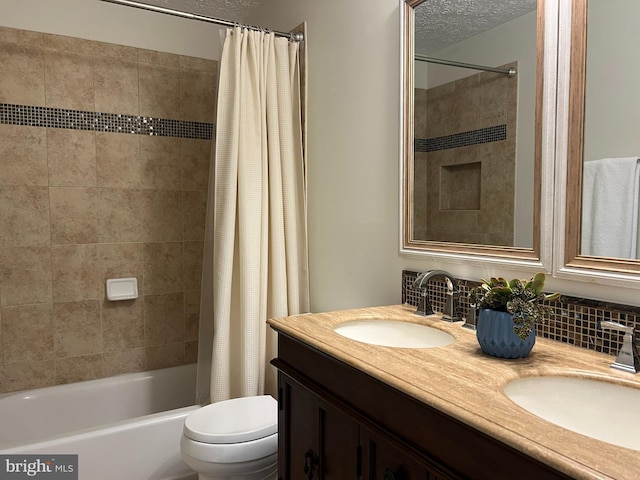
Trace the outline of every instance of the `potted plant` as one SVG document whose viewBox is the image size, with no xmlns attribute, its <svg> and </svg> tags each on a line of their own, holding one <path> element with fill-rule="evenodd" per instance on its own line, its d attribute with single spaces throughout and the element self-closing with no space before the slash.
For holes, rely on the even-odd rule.
<svg viewBox="0 0 640 480">
<path fill-rule="evenodd" d="M 544 314 L 549 311 L 549 307 L 541 302 L 548 300 L 553 300 L 559 298 L 559 293 L 547 294 L 542 293 L 546 276 L 542 273 L 538 273 L 529 280 L 513 279 L 509 281 L 501 277 L 488 280 L 482 279 L 482 284 L 470 292 L 470 304 L 481 311 L 478 317 L 476 333 L 478 341 L 483 351 L 490 355 L 505 358 L 519 358 L 526 357 L 530 352 L 535 342 L 535 324 L 544 320 Z"/>
</svg>

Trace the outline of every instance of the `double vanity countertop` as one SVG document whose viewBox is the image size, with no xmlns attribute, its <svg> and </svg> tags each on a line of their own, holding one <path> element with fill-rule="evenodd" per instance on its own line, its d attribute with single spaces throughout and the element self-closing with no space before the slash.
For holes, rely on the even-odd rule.
<svg viewBox="0 0 640 480">
<path fill-rule="evenodd" d="M 640 376 L 614 370 L 610 366 L 614 359 L 610 356 L 539 337 L 528 358 L 513 360 L 496 358 L 483 354 L 477 342 L 474 331 L 462 327 L 462 323 L 449 323 L 434 317 L 422 317 L 415 314 L 415 306 L 396 305 L 301 315 L 271 319 L 267 321 L 274 329 L 297 339 L 415 398 L 576 479 L 640 479 L 640 452 L 587 437 L 550 423 L 524 410 L 506 396 L 503 389 L 511 380 L 533 376 L 567 376 L 607 381 L 640 388 Z M 421 349 L 417 348 L 400 348 L 372 345 L 348 339 L 335 332 L 333 328 L 343 322 L 362 319 L 385 319 L 423 324 L 447 332 L 455 338 L 455 343 L 442 347 Z M 639 415 L 640 404 L 635 412 L 620 412 L 620 421 L 624 422 L 625 415 Z"/>
</svg>

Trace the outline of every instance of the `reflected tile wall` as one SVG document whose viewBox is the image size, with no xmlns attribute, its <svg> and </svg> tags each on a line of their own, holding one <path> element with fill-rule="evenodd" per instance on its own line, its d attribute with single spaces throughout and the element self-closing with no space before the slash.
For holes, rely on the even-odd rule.
<svg viewBox="0 0 640 480">
<path fill-rule="evenodd" d="M 197 359 L 200 286 L 211 138 L 218 62 L 56 35 L 0 27 L 0 103 L 3 107 L 0 123 L 0 393 L 78 381 L 193 362 Z M 137 276 L 140 296 L 137 300 L 110 302 L 105 299 L 105 279 Z"/>
<path fill-rule="evenodd" d="M 433 88 L 415 89 L 414 233 L 416 239 L 482 244 L 513 245 L 513 216 L 514 212 L 517 92 L 517 77 L 510 78 L 492 73 L 483 72 Z M 468 185 L 468 179 L 460 173 L 475 165 L 475 179 L 479 180 L 479 190 L 461 192 L 461 186 Z M 479 202 L 465 201 L 464 195 L 480 196 Z M 517 65 L 508 63 L 505 68 Z"/>
</svg>

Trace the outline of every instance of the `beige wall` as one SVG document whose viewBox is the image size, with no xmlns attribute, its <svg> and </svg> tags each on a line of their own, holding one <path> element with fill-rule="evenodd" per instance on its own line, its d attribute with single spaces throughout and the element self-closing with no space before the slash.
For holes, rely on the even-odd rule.
<svg viewBox="0 0 640 480">
<path fill-rule="evenodd" d="M 17 390 L 194 362 L 197 356 L 197 335 L 206 196 L 211 140 L 185 138 L 177 130 L 161 136 L 40 126 L 0 124 L 0 392 Z M 0 103 L 212 123 L 213 119 L 217 65 L 215 61 L 64 36 L 0 27 Z M 132 277 L 138 278 L 140 297 L 134 301 L 108 302 L 104 292 L 106 278 Z"/>
</svg>

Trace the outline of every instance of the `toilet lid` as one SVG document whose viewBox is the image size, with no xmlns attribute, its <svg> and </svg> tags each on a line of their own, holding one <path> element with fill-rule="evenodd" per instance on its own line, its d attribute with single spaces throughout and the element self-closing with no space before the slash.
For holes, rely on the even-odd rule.
<svg viewBox="0 0 640 480">
<path fill-rule="evenodd" d="M 225 444 L 247 442 L 277 433 L 277 403 L 270 395 L 238 398 L 219 402 L 206 406 L 188 415 L 184 425 L 184 436 L 199 442 L 214 444 Z"/>
</svg>

